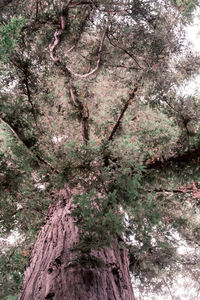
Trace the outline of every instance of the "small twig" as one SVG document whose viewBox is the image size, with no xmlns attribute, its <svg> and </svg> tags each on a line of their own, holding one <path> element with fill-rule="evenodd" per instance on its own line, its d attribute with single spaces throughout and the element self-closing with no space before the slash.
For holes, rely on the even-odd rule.
<svg viewBox="0 0 200 300">
<path fill-rule="evenodd" d="M 168 290 L 172 300 L 175 298 L 173 296 L 171 290 L 167 282 L 164 277 L 164 276 L 161 275 L 161 277 L 166 286 Z"/>
</svg>

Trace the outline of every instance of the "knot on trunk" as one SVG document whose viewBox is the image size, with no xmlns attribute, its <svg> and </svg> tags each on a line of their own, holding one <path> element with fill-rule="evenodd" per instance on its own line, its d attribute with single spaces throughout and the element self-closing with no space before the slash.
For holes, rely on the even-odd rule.
<svg viewBox="0 0 200 300">
<path fill-rule="evenodd" d="M 55 295 L 55 293 L 53 292 L 49 292 L 45 297 L 45 299 L 53 299 Z"/>
<path fill-rule="evenodd" d="M 87 288 L 88 289 L 92 286 L 92 282 L 94 279 L 94 275 L 92 271 L 93 270 L 86 269 L 88 270 L 82 270 L 83 281 Z"/>
</svg>

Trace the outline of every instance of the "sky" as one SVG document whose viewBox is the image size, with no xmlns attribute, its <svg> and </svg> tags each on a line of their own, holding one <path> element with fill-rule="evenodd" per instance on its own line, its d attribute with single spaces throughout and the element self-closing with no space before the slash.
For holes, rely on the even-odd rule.
<svg viewBox="0 0 200 300">
<path fill-rule="evenodd" d="M 187 39 L 191 42 L 193 50 L 200 52 L 200 11 L 199 11 L 194 19 L 194 23 L 191 25 L 187 27 L 186 31 L 186 35 Z"/>
<path fill-rule="evenodd" d="M 191 47 L 193 51 L 197 52 L 197 54 L 200 54 L 200 9 L 199 9 L 194 19 L 194 23 L 186 28 L 186 36 L 187 40 L 191 43 Z M 198 96 L 200 92 L 200 75 L 198 75 L 189 82 L 188 83 L 184 88 L 184 93 L 188 95 L 192 93 L 190 92 L 193 91 L 192 94 L 194 94 Z"/>
</svg>

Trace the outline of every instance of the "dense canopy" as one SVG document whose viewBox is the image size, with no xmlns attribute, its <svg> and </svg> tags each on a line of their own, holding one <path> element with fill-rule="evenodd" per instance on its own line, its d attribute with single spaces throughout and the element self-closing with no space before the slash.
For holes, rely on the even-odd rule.
<svg viewBox="0 0 200 300">
<path fill-rule="evenodd" d="M 0 0 L 0 155 L 0 228 L 2 252 L 0 256 L 0 299 L 17 299 L 23 286 L 23 274 L 29 260 L 39 230 L 46 223 L 49 216 L 48 208 L 55 205 L 69 188 L 73 196 L 73 209 L 71 214 L 81 234 L 80 242 L 73 245 L 76 261 L 93 262 L 96 268 L 104 268 L 103 261 L 94 254 L 104 247 L 111 247 L 116 237 L 121 249 L 128 249 L 133 285 L 144 297 L 153 292 L 173 298 L 170 286 L 177 273 L 187 277 L 197 293 L 199 281 L 199 240 L 200 234 L 199 219 L 200 191 L 199 170 L 200 148 L 200 98 L 191 91 L 191 95 L 184 94 L 184 88 L 190 80 L 199 74 L 200 56 L 191 49 L 185 37 L 184 28 L 190 24 L 199 2 L 194 0 L 142 0 L 62 0 L 31 1 Z M 14 245 L 5 244 L 11 232 L 19 233 L 19 238 Z M 190 254 L 178 251 L 180 242 L 191 249 Z"/>
</svg>

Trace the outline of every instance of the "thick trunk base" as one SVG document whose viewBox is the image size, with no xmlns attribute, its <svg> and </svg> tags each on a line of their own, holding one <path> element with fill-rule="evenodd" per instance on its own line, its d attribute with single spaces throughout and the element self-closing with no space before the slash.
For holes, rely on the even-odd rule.
<svg viewBox="0 0 200 300">
<path fill-rule="evenodd" d="M 23 290 L 18 300 L 42 300 L 46 299 L 59 300 L 134 300 L 133 292 L 129 272 L 128 251 L 120 249 L 117 241 L 112 247 L 104 249 L 94 254 L 104 261 L 106 267 L 100 268 L 88 265 L 74 264 L 76 254 L 70 251 L 70 248 L 81 238 L 77 228 L 71 215 L 71 194 L 67 189 L 62 191 L 61 195 L 62 199 L 57 204 L 50 207 L 46 223 L 42 228 L 39 234 L 31 256 L 30 264 L 25 273 L 24 285 Z"/>
</svg>

